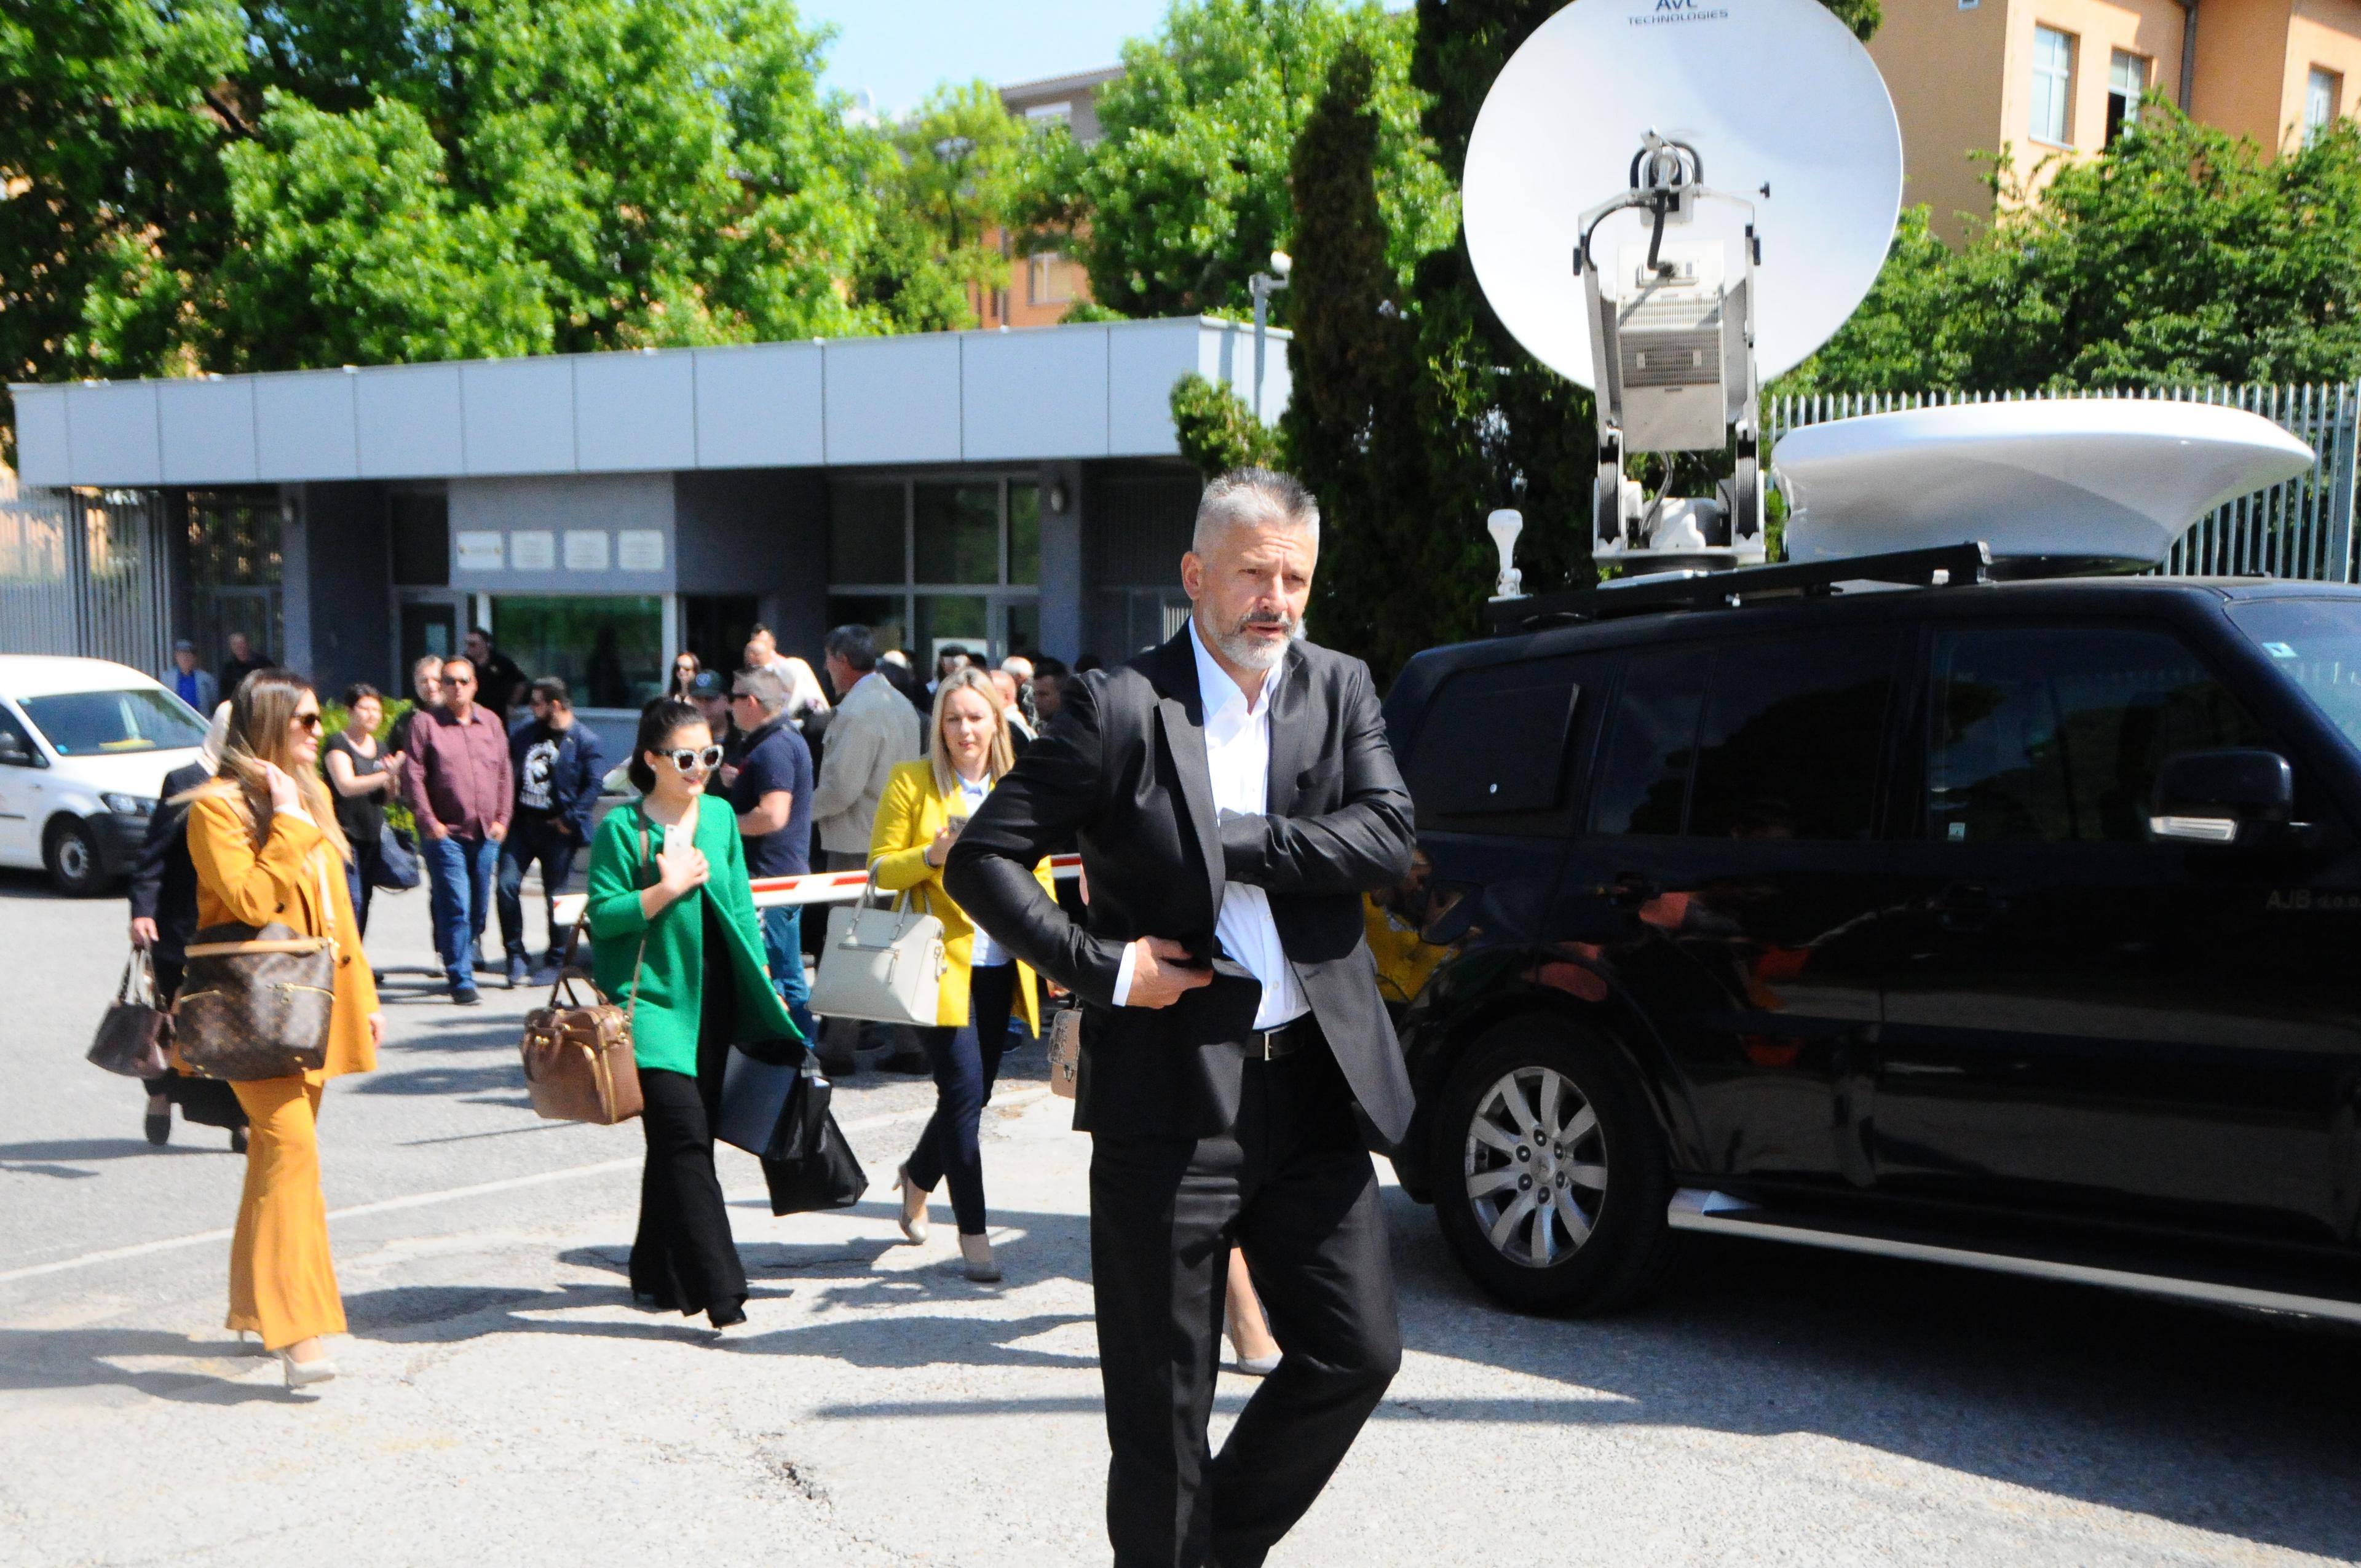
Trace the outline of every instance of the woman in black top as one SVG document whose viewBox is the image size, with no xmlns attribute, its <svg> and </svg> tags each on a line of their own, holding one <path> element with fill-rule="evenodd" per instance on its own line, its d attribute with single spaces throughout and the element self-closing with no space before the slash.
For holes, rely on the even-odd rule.
<svg viewBox="0 0 2361 1568">
<path fill-rule="evenodd" d="M 331 784 L 338 825 L 352 848 L 346 869 L 356 922 L 365 937 L 376 873 L 381 859 L 380 849 L 386 803 L 398 786 L 403 753 L 383 751 L 374 734 L 384 715 L 380 696 L 371 685 L 355 684 L 343 696 L 348 717 L 346 728 L 322 743 L 320 755 Z"/>
<path fill-rule="evenodd" d="M 684 650 L 676 654 L 673 662 L 671 676 L 663 696 L 669 698 L 688 698 L 691 695 L 695 681 L 704 669 L 699 657 L 693 652 Z"/>
</svg>

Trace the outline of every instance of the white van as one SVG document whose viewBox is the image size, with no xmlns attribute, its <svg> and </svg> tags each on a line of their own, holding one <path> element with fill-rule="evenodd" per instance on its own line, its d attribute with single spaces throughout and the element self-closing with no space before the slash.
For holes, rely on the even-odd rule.
<svg viewBox="0 0 2361 1568">
<path fill-rule="evenodd" d="M 130 869 L 137 855 L 167 773 L 192 762 L 208 722 L 154 678 L 120 663 L 80 657 L 0 654 L 0 865 L 45 869 L 58 890 L 74 897 L 97 894 Z"/>
</svg>

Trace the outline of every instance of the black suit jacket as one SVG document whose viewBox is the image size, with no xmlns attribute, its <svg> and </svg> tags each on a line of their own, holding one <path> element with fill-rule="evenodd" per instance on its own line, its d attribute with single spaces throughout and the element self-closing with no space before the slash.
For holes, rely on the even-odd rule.
<svg viewBox="0 0 2361 1568">
<path fill-rule="evenodd" d="M 128 899 L 132 916 L 156 919 L 159 931 L 153 957 L 178 964 L 197 927 L 196 875 L 186 842 L 187 803 L 171 804 L 172 798 L 205 783 L 210 774 L 201 764 L 193 762 L 167 774 L 129 882 Z"/>
<path fill-rule="evenodd" d="M 955 842 L 944 872 L 947 891 L 994 939 L 1094 1006 L 1084 1039 L 1076 1126 L 1102 1134 L 1206 1136 L 1230 1126 L 1238 1109 L 1246 1036 L 1260 1000 L 1260 984 L 1217 948 L 1214 925 L 1225 881 L 1264 888 L 1286 954 L 1356 1100 L 1382 1137 L 1397 1142 L 1408 1126 L 1412 1097 L 1364 937 L 1362 894 L 1396 884 L 1409 871 L 1414 839 L 1411 804 L 1389 750 L 1370 674 L 1362 662 L 1299 641 L 1273 674 L 1268 815 L 1215 819 L 1194 652 L 1185 626 L 1177 637 L 1124 666 L 1069 681 L 1060 715 L 996 787 Z M 1216 970 L 1216 980 L 1162 1010 L 1113 1006 L 1124 946 L 1143 936 L 1175 938 Z M 1043 894 L 1029 868 L 1067 843 L 1078 844 L 1089 880 L 1087 929 Z"/>
</svg>

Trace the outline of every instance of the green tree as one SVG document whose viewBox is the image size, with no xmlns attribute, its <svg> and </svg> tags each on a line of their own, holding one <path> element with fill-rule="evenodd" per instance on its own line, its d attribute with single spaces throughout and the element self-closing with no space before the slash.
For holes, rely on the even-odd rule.
<svg viewBox="0 0 2361 1568">
<path fill-rule="evenodd" d="M 1862 308 L 1820 352 L 1783 382 L 1783 391 L 2041 388 L 2088 389 L 2213 382 L 2339 380 L 2361 375 L 2361 132 L 2345 121 L 2311 147 L 2273 158 L 2251 142 L 2188 120 L 2159 96 L 2144 104 L 2138 129 L 2095 159 L 2037 169 L 2026 178 L 2004 162 L 1993 169 L 1997 214 L 1953 254 L 1929 234 L 1923 211 L 1905 215 L 1885 267 Z"/>
<path fill-rule="evenodd" d="M 856 278 L 856 298 L 879 308 L 900 331 L 970 328 L 977 323 L 969 291 L 986 291 L 1008 286 L 1011 268 L 1004 243 L 1027 166 L 1026 131 L 1007 112 L 995 88 L 978 82 L 939 87 L 916 113 L 876 133 L 868 168 L 878 213 L 878 239 L 863 258 Z"/>
<path fill-rule="evenodd" d="M 1248 404 L 1225 382 L 1213 382 L 1193 370 L 1183 375 L 1172 387 L 1170 400 L 1180 453 L 1208 479 L 1242 466 L 1270 466 L 1283 464 L 1285 449 L 1277 434 L 1256 419 Z"/>
<path fill-rule="evenodd" d="M 1124 75 L 1105 86 L 1097 102 L 1104 137 L 1087 148 L 1053 131 L 1033 157 L 1026 216 L 1084 264 L 1098 304 L 1132 317 L 1247 309 L 1247 278 L 1264 268 L 1272 249 L 1290 249 L 1296 217 L 1287 181 L 1296 141 L 1340 48 L 1356 39 L 1374 61 L 1379 138 L 1377 186 L 1389 259 L 1404 276 L 1422 250 L 1447 241 L 1455 213 L 1453 193 L 1425 153 L 1418 123 L 1420 98 L 1408 81 L 1413 19 L 1334 0 L 1175 0 L 1159 36 L 1124 46 Z M 1274 315 L 1283 321 L 1289 307 L 1281 295 Z"/>
</svg>

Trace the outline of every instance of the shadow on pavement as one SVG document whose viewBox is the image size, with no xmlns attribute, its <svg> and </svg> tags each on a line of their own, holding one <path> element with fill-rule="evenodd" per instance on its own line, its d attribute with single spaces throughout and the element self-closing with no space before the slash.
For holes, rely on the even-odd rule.
<svg viewBox="0 0 2361 1568">
<path fill-rule="evenodd" d="M 182 1335 L 136 1329 L 94 1328 L 53 1331 L 0 1330 L 0 1390 L 14 1391 L 115 1387 L 177 1402 L 226 1406 L 258 1402 L 307 1402 L 283 1389 L 274 1361 L 247 1353 L 231 1339 L 196 1343 Z M 118 1359 L 169 1357 L 193 1365 L 182 1367 L 130 1369 L 115 1365 Z"/>
<path fill-rule="evenodd" d="M 89 1177 L 97 1172 L 39 1168 L 42 1162 L 67 1161 L 108 1161 L 140 1157 L 231 1153 L 225 1140 L 207 1146 L 171 1142 L 159 1146 L 136 1138 L 56 1140 L 0 1146 L 0 1171 Z"/>
</svg>

